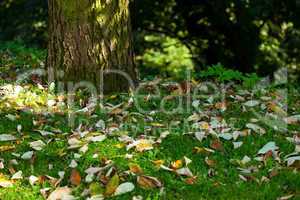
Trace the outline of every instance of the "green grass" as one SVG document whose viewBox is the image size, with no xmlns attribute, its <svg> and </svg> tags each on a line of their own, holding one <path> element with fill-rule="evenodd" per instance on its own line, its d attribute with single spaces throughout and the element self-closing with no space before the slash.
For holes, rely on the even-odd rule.
<svg viewBox="0 0 300 200">
<path fill-rule="evenodd" d="M 217 164 L 212 168 L 216 174 L 212 177 L 208 176 L 209 168 L 205 162 L 206 155 L 193 153 L 194 147 L 209 147 L 212 137 L 200 142 L 190 135 L 183 135 L 182 125 L 173 129 L 170 135 L 159 145 L 152 150 L 142 153 L 138 153 L 131 150 L 127 152 L 125 148 L 116 147 L 120 142 L 113 136 L 102 142 L 90 144 L 88 152 L 78 159 L 79 166 L 77 168 L 83 176 L 84 170 L 90 166 L 96 166 L 101 164 L 101 160 L 105 158 L 113 160 L 118 171 L 128 170 L 129 163 L 136 163 L 141 167 L 146 175 L 157 177 L 163 183 L 165 191 L 161 197 L 159 189 L 145 190 L 138 187 L 132 192 L 112 199 L 129 199 L 134 195 L 141 195 L 147 199 L 243 199 L 274 199 L 291 193 L 296 194 L 295 199 L 299 198 L 300 174 L 270 159 L 265 166 L 257 161 L 252 161 L 251 165 L 258 166 L 260 170 L 252 175 L 259 180 L 264 176 L 268 176 L 270 170 L 278 167 L 278 175 L 263 183 L 254 181 L 243 182 L 238 176 L 237 166 L 230 161 L 234 159 L 241 159 L 246 155 L 253 158 L 261 147 L 269 141 L 275 141 L 284 155 L 293 152 L 294 145 L 287 142 L 285 138 L 290 133 L 280 133 L 267 128 L 267 134 L 260 136 L 255 134 L 241 139 L 245 144 L 239 149 L 234 149 L 231 142 L 223 141 L 224 152 L 217 151 L 208 158 L 215 160 Z M 23 177 L 46 175 L 57 177 L 58 171 L 66 171 L 66 176 L 61 185 L 69 184 L 68 177 L 70 173 L 68 166 L 76 151 L 67 149 L 67 135 L 58 134 L 55 140 L 49 143 L 43 150 L 36 153 L 36 158 L 33 164 L 28 161 L 18 160 L 20 165 L 14 166 L 14 170 L 23 170 Z M 5 116 L 8 112 L 0 113 L 0 133 L 12 133 L 21 139 L 14 150 L 0 153 L 0 157 L 7 161 L 15 158 L 11 153 L 21 153 L 30 150 L 28 142 L 40 139 L 47 141 L 39 133 L 34 131 L 33 119 L 37 119 L 42 116 L 32 113 L 11 110 L 12 114 L 19 113 L 19 118 L 15 121 L 9 121 Z M 157 160 L 163 160 L 167 163 L 183 158 L 185 156 L 193 161 L 188 168 L 198 177 L 195 185 L 188 185 L 184 182 L 185 178 L 155 167 L 152 161 Z M 0 199 L 42 199 L 39 190 L 43 185 L 33 187 L 28 184 L 28 180 L 22 179 L 12 188 L 0 189 Z M 243 127 L 253 116 L 249 113 L 240 114 L 240 105 L 232 105 L 231 109 L 224 114 L 225 118 L 236 118 L 235 127 Z M 66 121 L 63 116 L 46 117 L 47 121 L 44 125 L 50 127 L 58 128 L 65 131 L 71 131 L 62 121 Z M 166 124 L 175 119 L 171 116 L 159 114 L 155 117 L 156 121 Z M 87 185 L 83 183 L 75 189 L 75 194 L 80 194 Z M 134 158 L 129 161 L 125 158 L 125 153 L 134 153 Z M 18 124 L 22 125 L 22 136 L 15 131 Z M 176 116 L 176 120 L 183 120 L 186 114 Z M 6 168 L 0 171 L 8 176 L 9 172 Z M 128 176 L 129 181 L 135 182 L 134 176 Z M 139 125 L 132 122 L 126 122 L 130 125 Z M 53 164 L 53 169 L 48 169 L 49 164 Z M 95 153 L 99 154 L 97 158 L 92 158 Z M 14 144 L 5 142 L 0 145 Z"/>
<path fill-rule="evenodd" d="M 47 89 L 39 89 L 33 85 L 27 85 L 24 94 L 15 98 L 0 98 L 0 134 L 11 134 L 16 136 L 19 140 L 11 142 L 0 142 L 0 147 L 7 146 L 14 146 L 14 149 L 7 151 L 0 151 L 0 158 L 4 160 L 5 168 L 0 170 L 0 174 L 10 178 L 12 169 L 23 172 L 23 179 L 15 182 L 12 188 L 0 188 L 0 200 L 43 199 L 39 189 L 50 187 L 52 192 L 54 188 L 48 180 L 33 186 L 29 185 L 28 176 L 33 175 L 39 177 L 47 175 L 58 178 L 58 171 L 65 171 L 65 177 L 59 185 L 72 187 L 74 196 L 84 199 L 80 194 L 91 185 L 84 181 L 85 175 L 84 171 L 91 166 L 103 166 L 103 160 L 112 160 L 115 171 L 121 175 L 121 182 L 134 182 L 135 188 L 132 192 L 108 199 L 125 200 L 140 195 L 146 200 L 173 199 L 195 200 L 208 199 L 276 199 L 293 193 L 293 199 L 300 199 L 300 177 L 299 168 L 287 167 L 283 161 L 285 156 L 294 151 L 295 145 L 287 141 L 285 137 L 291 137 L 300 130 L 299 124 L 289 126 L 289 132 L 279 132 L 260 122 L 257 123 L 268 131 L 264 135 L 254 134 L 237 139 L 244 143 L 239 149 L 234 149 L 232 142 L 221 139 L 224 149 L 208 155 L 194 152 L 195 147 L 209 147 L 215 138 L 210 135 L 200 143 L 186 128 L 191 128 L 192 123 L 184 121 L 197 110 L 184 110 L 178 114 L 169 114 L 158 111 L 154 114 L 142 113 L 135 107 L 129 108 L 127 116 L 117 117 L 109 114 L 108 110 L 97 108 L 91 115 L 78 113 L 75 117 L 75 127 L 82 123 L 84 131 L 94 126 L 99 119 L 105 120 L 107 126 L 114 124 L 123 125 L 118 134 L 111 135 L 104 141 L 89 144 L 88 151 L 76 160 L 78 164 L 77 168 L 83 180 L 79 186 L 71 186 L 69 179 L 71 170 L 68 166 L 78 150 L 68 150 L 68 141 L 73 129 L 68 126 L 68 115 L 63 108 L 61 113 L 46 107 L 48 97 L 56 98 L 55 94 L 49 94 Z M 212 105 L 201 105 L 202 112 L 214 116 L 222 117 L 237 130 L 244 130 L 246 125 L 256 116 L 250 111 L 243 112 L 242 104 L 228 99 L 229 106 L 225 112 L 221 112 Z M 161 144 L 155 144 L 153 149 L 145 152 L 138 152 L 133 149 L 126 151 L 126 145 L 118 140 L 119 134 L 127 134 L 134 139 L 144 134 L 157 138 L 173 122 L 179 122 L 173 125 L 167 138 L 163 139 Z M 167 167 L 170 163 L 187 157 L 193 161 L 188 167 L 197 178 L 194 184 L 190 185 L 186 183 L 186 177 L 158 168 L 154 165 L 153 161 L 162 160 Z M 142 168 L 144 175 L 155 177 L 163 183 L 163 189 L 143 189 L 137 183 L 135 175 L 123 173 L 128 170 L 130 164 L 137 164 Z M 274 141 L 279 148 L 281 163 L 270 157 L 265 163 L 253 160 L 260 148 L 270 141 Z M 12 153 L 22 154 L 30 150 L 29 142 L 43 140 L 47 144 L 41 151 L 35 151 L 35 161 L 25 161 L 12 155 Z M 300 114 L 300 107 L 299 88 L 290 85 L 291 89 L 288 98 L 289 114 Z M 159 109 L 161 98 L 151 99 L 147 101 L 143 98 L 136 98 L 140 106 L 146 111 L 150 111 Z M 256 167 L 257 171 L 251 174 L 251 180 L 246 181 L 240 180 L 238 167 L 246 168 L 251 166 Z M 118 104 L 128 100 L 129 96 L 125 94 L 119 94 L 115 97 L 107 97 L 104 103 Z M 45 130 L 54 132 L 55 128 L 61 131 L 53 136 L 42 137 L 36 130 Z M 167 102 L 166 107 L 170 110 L 178 107 L 178 102 L 174 99 Z M 244 166 L 237 163 L 246 155 L 253 159 Z M 265 182 L 261 181 L 263 177 L 269 177 L 272 170 L 276 170 L 278 174 Z M 11 53 L 20 56 L 18 52 L 22 52 L 25 50 L 14 47 Z M 216 162 L 213 166 L 208 166 L 205 161 L 206 157 Z M 18 117 L 13 122 L 7 118 L 7 113 Z M 19 164 L 15 165 L 8 164 L 11 159 L 16 159 Z M 171 94 L 166 89 L 162 89 L 162 94 L 166 95 Z M 19 124 L 23 127 L 21 133 L 16 132 Z M 31 62 L 39 62 L 34 56 L 29 58 Z M 82 94 L 77 96 L 77 100 L 87 98 Z M 7 80 L 1 80 L 0 85 L 8 84 Z M 133 154 L 133 159 L 126 158 L 126 154 Z M 210 121 L 210 118 L 204 117 L 201 121 Z M 40 98 L 31 98 L 34 93 Z M 256 108 L 257 112 L 263 114 L 261 109 Z M 21 102 L 22 106 L 16 106 L 16 102 Z M 98 179 L 92 183 L 101 183 Z M 32 122 L 40 121 L 39 125 Z M 18 61 L 18 67 L 23 64 Z M 5 68 L 10 67 L 6 62 Z M 36 50 L 29 50 L 34 54 Z M 256 94 L 258 99 L 261 94 Z M 51 164 L 53 169 L 48 169 Z M 233 89 L 244 87 L 239 86 Z M 28 102 L 28 98 L 33 100 Z M 8 102 L 11 106 L 7 106 Z"/>
</svg>

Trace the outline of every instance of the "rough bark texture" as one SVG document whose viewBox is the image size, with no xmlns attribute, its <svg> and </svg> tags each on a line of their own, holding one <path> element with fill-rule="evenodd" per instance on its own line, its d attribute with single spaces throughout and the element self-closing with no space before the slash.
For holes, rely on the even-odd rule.
<svg viewBox="0 0 300 200">
<path fill-rule="evenodd" d="M 87 81 L 93 83 L 99 89 L 104 86 L 104 93 L 112 92 L 125 91 L 130 87 L 128 81 L 122 76 L 115 74 L 104 74 L 104 80 L 101 80 L 100 71 L 110 69 L 119 70 L 128 74 L 133 81 L 136 81 L 136 73 L 133 58 L 133 52 L 131 38 L 130 18 L 128 8 L 129 0 L 48 0 L 49 8 L 49 40 L 47 64 L 48 65 L 49 79 L 57 81 L 77 83 L 81 81 Z"/>
</svg>

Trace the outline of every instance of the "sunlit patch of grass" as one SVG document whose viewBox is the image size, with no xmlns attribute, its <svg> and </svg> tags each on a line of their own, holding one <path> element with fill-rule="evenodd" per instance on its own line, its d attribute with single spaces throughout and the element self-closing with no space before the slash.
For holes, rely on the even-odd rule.
<svg viewBox="0 0 300 200">
<path fill-rule="evenodd" d="M 145 175 L 156 177 L 163 183 L 163 189 L 153 189 L 145 190 L 138 186 L 136 176 L 129 174 L 122 182 L 129 181 L 137 185 L 134 191 L 124 195 L 111 198 L 119 200 L 132 199 L 132 195 L 142 195 L 146 200 L 167 199 L 185 199 L 189 200 L 210 199 L 273 199 L 290 194 L 294 194 L 296 200 L 300 195 L 300 175 L 295 169 L 286 167 L 286 163 L 267 159 L 265 163 L 254 160 L 259 149 L 269 142 L 274 141 L 281 151 L 279 155 L 282 161 L 284 156 L 294 151 L 295 145 L 287 141 L 285 137 L 292 137 L 294 132 L 299 131 L 299 126 L 295 125 L 289 126 L 289 132 L 280 132 L 272 129 L 268 126 L 258 122 L 267 131 L 263 136 L 254 132 L 247 136 L 238 138 L 243 144 L 240 148 L 234 149 L 232 142 L 220 139 L 224 150 L 216 150 L 215 153 L 207 154 L 194 152 L 195 147 L 204 147 L 211 148 L 211 144 L 216 138 L 211 135 L 201 142 L 195 139 L 194 134 L 187 134 L 193 129 L 185 130 L 186 126 L 191 126 L 192 122 L 183 123 L 195 111 L 185 111 L 177 115 L 160 112 L 160 99 L 149 99 L 141 98 L 137 100 L 145 111 L 158 110 L 153 113 L 142 114 L 136 107 L 129 107 L 127 116 L 122 118 L 112 114 L 107 110 L 97 107 L 93 115 L 82 113 L 75 113 L 75 128 L 69 128 L 67 110 L 56 110 L 47 105 L 49 98 L 57 101 L 57 97 L 46 89 L 42 89 L 32 85 L 23 87 L 23 91 L 15 97 L 10 93 L 0 101 L 0 134 L 11 134 L 17 137 L 17 141 L 9 142 L 0 142 L 0 146 L 13 145 L 14 149 L 0 152 L 0 157 L 6 161 L 4 169 L 0 169 L 0 173 L 11 176 L 13 171 L 22 170 L 24 179 L 19 181 L 11 188 L 0 189 L 0 200 L 20 199 L 42 199 L 39 189 L 52 186 L 46 183 L 35 186 L 29 184 L 27 177 L 31 175 L 40 176 L 48 175 L 57 178 L 60 171 L 65 171 L 65 176 L 60 185 L 70 185 L 70 174 L 72 169 L 68 166 L 74 158 L 78 164 L 77 168 L 82 178 L 81 184 L 77 187 L 73 186 L 75 196 L 80 196 L 84 189 L 88 188 L 90 184 L 85 182 L 85 170 L 90 167 L 96 167 L 103 166 L 104 161 L 111 160 L 118 173 L 129 171 L 129 164 L 134 163 L 141 167 Z M 80 124 L 86 129 L 92 128 L 99 119 L 105 120 L 107 126 L 113 124 L 122 125 L 119 132 L 110 135 L 103 141 L 89 144 L 87 152 L 81 154 L 80 158 L 75 159 L 75 153 L 78 153 L 78 149 L 69 149 L 68 138 Z M 163 139 L 161 144 L 154 144 L 152 151 L 138 152 L 133 149 L 126 151 L 126 145 L 118 140 L 118 134 L 126 134 L 135 139 L 143 135 L 158 137 L 161 132 L 166 130 L 172 122 L 178 122 L 170 130 L 170 135 Z M 226 111 L 222 112 L 213 108 L 209 108 L 212 115 L 221 117 L 231 124 L 230 126 L 240 130 L 245 129 L 245 125 L 256 116 L 251 112 L 242 112 L 243 106 L 239 102 L 230 103 Z M 182 160 L 186 156 L 193 162 L 188 166 L 192 173 L 197 177 L 194 184 L 190 185 L 186 182 L 187 177 L 180 176 L 175 173 L 158 168 L 153 161 L 162 160 L 166 166 L 177 160 Z M 21 160 L 11 153 L 21 154 L 31 150 L 29 143 L 37 140 L 43 140 L 47 145 L 40 151 L 35 151 L 35 160 Z M 257 167 L 257 171 L 248 175 L 252 177 L 246 182 L 239 177 L 240 173 L 237 167 L 251 167 Z M 106 98 L 104 104 L 108 102 L 114 105 L 127 101 L 131 97 L 123 94 Z M 299 113 L 299 96 L 293 94 L 289 103 L 293 114 Z M 56 129 L 61 131 L 53 136 L 41 136 L 38 130 L 52 131 Z M 253 159 L 243 166 L 234 161 L 243 159 L 246 155 Z M 172 109 L 179 103 L 172 99 L 166 104 L 166 108 Z M 12 165 L 7 162 L 13 159 L 18 160 L 19 165 Z M 204 161 L 208 159 L 213 160 L 214 164 L 210 166 Z M 270 174 L 274 169 L 278 172 L 271 178 Z M 8 114 L 15 116 L 15 120 L 9 119 Z M 268 181 L 261 181 L 263 177 L 268 177 Z M 127 158 L 128 154 L 132 154 L 133 158 Z M 84 105 L 76 104 L 78 109 Z M 207 110 L 204 105 L 200 110 Z M 257 112 L 262 112 L 257 108 Z M 17 130 L 19 126 L 22 130 Z M 76 98 L 81 99 L 80 95 Z M 8 102 L 11 106 L 7 106 Z"/>
</svg>

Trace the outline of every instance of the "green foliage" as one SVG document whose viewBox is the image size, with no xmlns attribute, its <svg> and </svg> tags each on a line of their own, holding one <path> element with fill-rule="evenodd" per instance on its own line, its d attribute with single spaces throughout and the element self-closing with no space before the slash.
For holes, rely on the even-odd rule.
<svg viewBox="0 0 300 200">
<path fill-rule="evenodd" d="M 155 47 L 147 49 L 142 57 L 143 66 L 146 67 L 157 69 L 162 72 L 177 78 L 181 78 L 185 75 L 185 71 L 189 70 L 192 71 L 194 67 L 190 50 L 176 38 L 172 38 L 167 36 L 159 35 L 149 35 L 145 37 L 145 42 L 155 44 Z"/>
<path fill-rule="evenodd" d="M 242 79 L 243 81 L 243 86 L 246 88 L 252 88 L 262 79 L 255 73 L 250 73 L 252 74 L 246 74 L 245 77 L 244 75 Z"/>
<path fill-rule="evenodd" d="M 10 42 L 0 42 L 0 66 L 1 72 L 8 70 L 12 67 L 15 68 L 29 68 L 39 67 L 40 65 L 45 59 L 46 52 L 43 50 L 26 46 L 23 42 L 19 41 L 14 41 Z"/>
<path fill-rule="evenodd" d="M 222 64 L 218 63 L 219 64 L 214 65 L 203 71 L 198 75 L 199 78 L 214 79 L 215 79 L 221 82 L 235 81 L 242 82 L 243 87 L 249 88 L 253 88 L 257 83 L 260 79 L 257 74 L 253 73 L 249 74 L 244 74 L 238 71 L 237 71 L 230 69 L 226 69 Z"/>
<path fill-rule="evenodd" d="M 223 68 L 225 67 L 221 64 L 219 63 L 217 64 L 210 67 L 209 66 L 207 70 L 200 72 L 199 76 L 202 78 L 214 78 L 222 82 L 230 81 L 235 80 L 239 81 L 243 79 L 243 74 L 240 72 L 229 69 Z"/>
</svg>

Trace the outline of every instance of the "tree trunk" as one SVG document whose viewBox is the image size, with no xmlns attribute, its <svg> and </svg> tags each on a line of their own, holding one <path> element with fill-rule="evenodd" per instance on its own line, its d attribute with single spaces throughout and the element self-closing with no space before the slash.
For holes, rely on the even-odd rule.
<svg viewBox="0 0 300 200">
<path fill-rule="evenodd" d="M 103 88 L 105 93 L 124 91 L 128 90 L 131 85 L 127 79 L 130 78 L 134 82 L 136 82 L 137 77 L 133 60 L 133 52 L 131 38 L 131 32 L 129 10 L 129 0 L 48 0 L 49 8 L 49 38 L 47 64 L 48 68 L 48 77 L 50 81 L 76 84 L 85 81 L 91 83 L 98 89 Z M 105 70 L 116 70 L 113 72 L 104 74 L 104 79 L 101 78 L 101 73 Z M 126 80 L 124 73 L 128 75 Z M 118 74 L 121 71 L 122 75 Z"/>
</svg>

